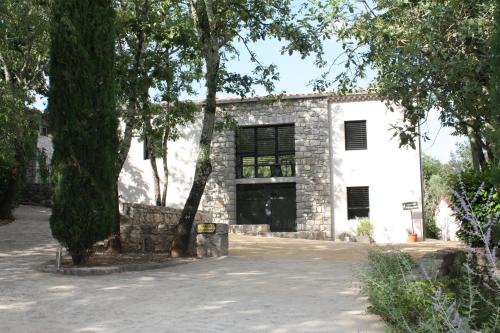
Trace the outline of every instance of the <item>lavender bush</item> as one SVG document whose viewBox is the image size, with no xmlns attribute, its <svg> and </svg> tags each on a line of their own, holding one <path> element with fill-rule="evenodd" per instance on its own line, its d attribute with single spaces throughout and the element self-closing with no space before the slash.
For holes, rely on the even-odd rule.
<svg viewBox="0 0 500 333">
<path fill-rule="evenodd" d="M 362 292 L 368 296 L 370 304 L 369 310 L 382 318 L 394 332 L 500 332 L 500 283 L 497 267 L 497 251 L 499 244 L 492 241 L 492 230 L 499 225 L 500 212 L 478 216 L 473 208 L 480 193 L 485 189 L 481 185 L 474 195 L 458 192 L 454 193 L 460 204 L 454 207 L 455 213 L 470 224 L 471 230 L 468 239 L 481 240 L 482 248 L 473 247 L 471 243 L 466 243 L 463 255 L 457 256 L 448 276 L 433 278 L 426 275 L 422 277 L 417 272 L 418 266 L 409 255 L 395 249 L 380 248 L 369 253 L 368 268 L 361 274 Z M 490 194 L 488 200 L 492 200 L 494 194 Z"/>
</svg>

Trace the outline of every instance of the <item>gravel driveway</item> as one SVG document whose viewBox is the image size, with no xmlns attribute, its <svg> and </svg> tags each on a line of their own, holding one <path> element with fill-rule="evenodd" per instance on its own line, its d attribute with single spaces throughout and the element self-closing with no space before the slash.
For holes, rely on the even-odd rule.
<svg viewBox="0 0 500 333">
<path fill-rule="evenodd" d="M 50 211 L 39 207 L 23 206 L 16 211 L 17 221 L 0 227 L 0 332 L 187 332 L 384 332 L 383 326 L 376 317 L 365 313 L 366 301 L 360 297 L 353 281 L 354 273 L 366 256 L 368 245 L 239 236 L 231 236 L 230 257 L 198 260 L 188 264 L 157 270 L 88 277 L 63 276 L 36 272 L 35 266 L 54 257 L 55 243 L 50 234 L 48 219 Z"/>
</svg>

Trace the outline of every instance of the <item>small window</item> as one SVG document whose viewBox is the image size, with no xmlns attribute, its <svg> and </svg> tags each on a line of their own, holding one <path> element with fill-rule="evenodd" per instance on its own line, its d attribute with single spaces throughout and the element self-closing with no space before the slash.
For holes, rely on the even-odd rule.
<svg viewBox="0 0 500 333">
<path fill-rule="evenodd" d="M 347 196 L 348 216 L 348 220 L 352 219 L 359 218 L 369 217 L 369 187 L 364 186 L 362 187 L 347 187 Z"/>
<path fill-rule="evenodd" d="M 364 120 L 357 121 L 345 121 L 345 140 L 346 150 L 367 150 L 367 142 L 366 121 Z"/>
</svg>

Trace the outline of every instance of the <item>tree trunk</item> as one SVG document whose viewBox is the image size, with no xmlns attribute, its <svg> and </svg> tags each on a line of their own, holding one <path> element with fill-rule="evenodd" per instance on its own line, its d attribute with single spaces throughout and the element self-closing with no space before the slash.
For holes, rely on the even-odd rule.
<svg viewBox="0 0 500 333">
<path fill-rule="evenodd" d="M 150 162 L 152 169 L 153 177 L 153 181 L 155 197 L 155 205 L 157 206 L 161 206 L 161 194 L 160 179 L 158 171 L 154 149 L 152 149 L 153 144 L 151 138 L 148 142 L 148 145 Z"/>
<path fill-rule="evenodd" d="M 213 42 L 205 48 L 206 77 L 207 95 L 205 107 L 197 161 L 193 184 L 181 215 L 178 226 L 176 237 L 174 240 L 171 254 L 174 258 L 188 255 L 189 245 L 189 239 L 195 216 L 197 211 L 207 182 L 212 170 L 212 166 L 210 158 L 212 141 L 215 121 L 217 82 L 220 59 L 217 43 Z"/>
<path fill-rule="evenodd" d="M 7 183 L 6 190 L 0 198 L 0 219 L 13 220 L 12 211 L 14 205 L 14 201 L 17 190 L 18 185 L 17 168 L 13 168 L 11 172 L 10 176 Z"/>
<path fill-rule="evenodd" d="M 482 168 L 486 167 L 486 161 L 482 147 L 481 142 L 481 137 L 477 132 L 473 124 L 467 123 L 467 131 L 470 144 L 472 160 L 472 164 L 473 168 L 476 173 L 480 173 Z"/>
<path fill-rule="evenodd" d="M 165 133 L 164 133 L 162 145 L 162 151 L 163 169 L 164 173 L 163 190 L 161 201 L 161 205 L 164 207 L 166 206 L 166 202 L 168 186 L 168 179 L 169 175 L 168 164 L 168 145 L 169 129 L 167 128 Z"/>
<path fill-rule="evenodd" d="M 144 32 L 141 28 L 136 34 L 137 41 L 134 56 L 133 70 L 134 76 L 132 80 L 133 89 L 128 101 L 129 117 L 125 122 L 125 128 L 123 138 L 120 142 L 116 167 L 116 194 L 115 192 L 117 214 L 115 223 L 114 234 L 113 250 L 121 253 L 120 217 L 119 210 L 119 204 L 118 181 L 120 174 L 129 152 L 133 135 L 133 116 L 130 116 L 130 110 L 133 110 L 132 115 L 136 114 L 140 107 L 137 99 L 138 91 L 137 84 L 141 71 L 141 62 L 143 54 L 144 42 L 145 36 Z M 148 0 L 145 0 L 142 9 L 142 15 L 147 15 L 149 8 Z"/>
<path fill-rule="evenodd" d="M 113 231 L 113 241 L 111 245 L 112 250 L 119 253 L 122 251 L 120 226 L 119 193 L 118 189 L 119 177 L 124 164 L 127 158 L 130 149 L 133 133 L 131 122 L 127 120 L 126 125 L 124 132 L 123 139 L 119 143 L 119 148 L 115 172 L 115 196 L 116 214 L 114 226 Z"/>
<path fill-rule="evenodd" d="M 119 254 L 122 250 L 121 237 L 121 232 L 120 215 L 121 217 L 119 206 L 119 199 L 118 180 L 115 184 L 115 193 L 116 213 L 116 217 L 113 229 L 113 241 L 111 245 L 112 250 L 118 252 Z"/>
</svg>

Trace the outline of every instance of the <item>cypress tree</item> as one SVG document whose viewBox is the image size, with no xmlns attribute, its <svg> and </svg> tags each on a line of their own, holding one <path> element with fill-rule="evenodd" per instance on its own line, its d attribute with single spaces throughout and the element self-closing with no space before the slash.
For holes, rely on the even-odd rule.
<svg viewBox="0 0 500 333">
<path fill-rule="evenodd" d="M 74 265 L 83 263 L 88 259 L 89 251 L 95 242 L 104 239 L 110 234 L 116 214 L 114 198 L 114 173 L 117 156 L 117 116 L 115 112 L 114 72 L 114 12 L 111 0 L 54 0 L 51 37 L 49 110 L 54 145 L 53 165 L 53 209 L 50 223 L 53 236 L 67 248 L 72 257 Z"/>
<path fill-rule="evenodd" d="M 496 163 L 493 167 L 494 182 L 495 182 L 497 189 L 500 189 L 500 0 L 496 1 L 494 32 L 492 42 L 492 61 L 491 66 L 492 70 L 491 87 L 491 99 L 492 103 L 491 106 L 493 110 L 493 128 L 490 134 L 492 138 L 493 146 L 493 153 L 496 158 Z"/>
</svg>

